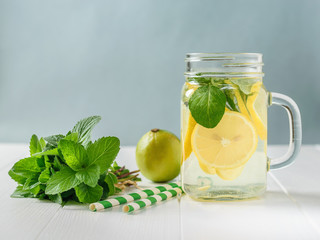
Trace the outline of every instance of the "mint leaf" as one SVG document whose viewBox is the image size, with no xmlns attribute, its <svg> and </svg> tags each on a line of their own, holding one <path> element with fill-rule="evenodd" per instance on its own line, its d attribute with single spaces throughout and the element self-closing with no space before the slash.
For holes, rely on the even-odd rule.
<svg viewBox="0 0 320 240">
<path fill-rule="evenodd" d="M 27 178 L 20 173 L 17 173 L 12 170 L 8 170 L 10 171 L 8 173 L 11 178 L 15 181 L 20 184 L 24 184 L 27 179 Z"/>
<path fill-rule="evenodd" d="M 101 199 L 105 199 L 107 198 L 109 193 L 109 189 L 108 185 L 105 180 L 106 176 L 106 173 L 103 173 L 102 175 L 101 173 L 98 183 L 102 188 L 103 186 L 103 193 L 101 197 Z"/>
<path fill-rule="evenodd" d="M 64 199 L 71 197 L 71 196 L 75 195 L 75 190 L 73 189 L 71 189 L 65 192 L 61 193 L 61 197 Z"/>
<path fill-rule="evenodd" d="M 62 164 L 57 156 L 55 156 L 53 164 L 53 168 L 58 171 L 59 170 L 62 168 L 63 164 Z"/>
<path fill-rule="evenodd" d="M 23 190 L 23 186 L 18 186 L 16 189 L 11 195 L 12 198 L 19 198 L 34 197 L 34 194 L 32 193 L 28 190 Z"/>
<path fill-rule="evenodd" d="M 188 78 L 188 82 L 195 82 L 199 84 L 206 84 L 211 83 L 212 79 L 212 77 L 196 77 L 194 78 Z"/>
<path fill-rule="evenodd" d="M 116 175 L 114 173 L 110 172 L 108 172 L 108 174 L 112 179 L 114 184 L 118 183 L 118 179 Z"/>
<path fill-rule="evenodd" d="M 236 99 L 233 91 L 235 90 L 231 89 L 224 89 L 223 91 L 226 97 L 226 105 L 230 110 L 240 112 L 240 111 L 237 105 L 236 104 L 237 100 Z"/>
<path fill-rule="evenodd" d="M 76 186 L 80 183 L 80 181 L 76 176 L 76 172 L 74 171 L 70 168 L 66 166 L 63 166 L 60 171 L 56 172 L 49 180 L 47 183 L 47 186 L 45 192 L 47 194 L 52 195 L 64 192 Z"/>
<path fill-rule="evenodd" d="M 40 185 L 38 185 L 32 188 L 30 188 L 30 192 L 34 194 L 34 197 L 38 197 L 36 196 L 40 193 L 41 189 Z"/>
<path fill-rule="evenodd" d="M 38 165 L 41 169 L 42 171 L 45 167 L 45 159 L 42 157 L 38 157 L 37 159 L 37 163 Z"/>
<path fill-rule="evenodd" d="M 33 156 L 42 156 L 55 155 L 59 155 L 58 148 L 54 148 L 52 149 L 46 150 L 42 152 L 38 152 L 31 155 Z"/>
<path fill-rule="evenodd" d="M 117 183 L 117 178 L 113 173 L 109 172 L 106 175 L 105 182 L 107 183 L 109 190 L 108 196 L 110 196 L 114 194 L 116 190 L 115 187 L 115 185 L 113 184 Z"/>
<path fill-rule="evenodd" d="M 52 201 L 61 205 L 63 202 L 63 200 L 61 194 L 57 194 L 53 195 L 49 195 L 49 199 Z"/>
<path fill-rule="evenodd" d="M 120 140 L 116 137 L 104 137 L 99 139 L 92 144 L 87 148 L 87 152 L 89 160 L 89 165 L 93 164 L 97 164 L 100 168 L 100 173 L 104 172 L 109 168 L 116 157 L 120 149 Z"/>
<path fill-rule="evenodd" d="M 94 143 L 91 142 L 93 141 L 89 141 L 86 146 L 86 148 L 87 148 Z"/>
<path fill-rule="evenodd" d="M 94 187 L 87 186 L 86 184 L 82 183 L 81 184 L 76 187 L 75 186 L 76 195 L 81 203 L 90 203 L 94 202 L 99 201 L 101 197 L 103 192 L 103 188 L 99 185 L 97 185 Z"/>
<path fill-rule="evenodd" d="M 247 78 L 242 78 L 240 79 L 231 79 L 231 82 L 239 87 L 239 88 L 243 93 L 247 95 L 251 94 L 251 91 L 252 85 L 258 81 L 259 80 L 255 78 L 255 79 L 250 78 L 246 79 Z"/>
<path fill-rule="evenodd" d="M 42 156 L 44 157 L 40 156 L 35 156 L 37 153 L 31 157 L 37 157 L 38 166 L 42 169 L 40 170 L 45 170 L 43 169 L 51 167 L 51 162 L 48 156 L 46 155 Z"/>
<path fill-rule="evenodd" d="M 27 158 L 21 159 L 21 160 L 15 163 L 11 170 L 12 170 L 18 173 L 19 172 L 24 174 L 27 176 L 31 176 L 29 175 L 33 173 L 37 173 L 41 172 L 41 169 L 38 164 L 38 159 L 34 157 L 29 157 Z"/>
<path fill-rule="evenodd" d="M 30 142 L 29 151 L 30 149 L 30 155 L 33 155 L 34 154 L 42 151 L 42 147 L 40 142 L 37 136 L 35 135 L 36 134 L 32 135 Z"/>
<path fill-rule="evenodd" d="M 41 183 L 46 183 L 50 178 L 51 174 L 50 169 L 46 168 L 48 169 L 46 169 L 43 171 L 42 172 L 39 176 L 38 181 Z"/>
<path fill-rule="evenodd" d="M 52 162 L 48 156 L 44 156 L 45 164 L 45 168 L 50 168 L 52 166 Z"/>
<path fill-rule="evenodd" d="M 41 148 L 44 149 L 46 145 L 46 143 L 44 139 L 45 138 L 40 138 L 40 140 L 39 140 Z"/>
<path fill-rule="evenodd" d="M 38 186 L 41 183 L 38 180 L 40 174 L 38 175 L 36 175 L 28 178 L 24 184 L 23 186 L 23 190 L 30 190 Z"/>
<path fill-rule="evenodd" d="M 59 147 L 68 166 L 70 166 L 73 170 L 77 171 L 82 169 L 88 166 L 88 157 L 85 149 L 81 144 L 73 142 L 74 141 L 66 140 L 62 139 L 59 143 Z"/>
<path fill-rule="evenodd" d="M 98 165 L 94 164 L 84 169 L 79 170 L 76 174 L 76 177 L 82 182 L 83 182 L 91 187 L 95 187 L 96 186 L 99 179 L 100 173 L 100 168 Z"/>
<path fill-rule="evenodd" d="M 203 126 L 207 128 L 213 128 L 219 123 L 223 116 L 225 111 L 226 102 L 226 98 L 224 93 L 218 88 L 210 84 L 208 85 L 199 87 L 192 95 L 189 101 L 189 108 L 192 115 L 196 122 Z"/>
<path fill-rule="evenodd" d="M 66 137 L 63 139 L 69 140 L 74 142 L 78 142 L 78 133 L 77 132 L 71 133 L 72 132 L 68 133 Z"/>
<path fill-rule="evenodd" d="M 98 124 L 101 119 L 101 117 L 99 116 L 92 116 L 81 120 L 78 122 L 77 123 L 72 130 L 72 133 L 78 133 L 78 136 L 79 142 L 86 146 L 89 141 L 90 141 L 91 136 L 91 132 L 94 127 Z"/>
<path fill-rule="evenodd" d="M 25 184 L 24 184 L 22 189 L 30 192 L 34 194 L 35 197 L 38 193 L 39 193 L 41 189 L 40 186 L 40 181 L 39 183 L 38 178 L 40 174 L 38 173 L 37 175 L 30 177 L 26 180 Z"/>
<path fill-rule="evenodd" d="M 58 135 L 54 135 L 46 137 L 43 139 L 47 142 L 46 149 L 46 150 L 53 149 L 53 148 L 57 148 L 59 141 L 65 137 L 65 136 L 60 134 Z"/>
<path fill-rule="evenodd" d="M 27 179 L 32 177 L 41 172 L 41 168 L 39 167 L 37 158 L 35 157 L 28 157 L 30 158 L 26 158 L 22 159 L 14 164 L 14 165 L 8 173 L 12 179 L 21 184 L 24 184 Z"/>
</svg>

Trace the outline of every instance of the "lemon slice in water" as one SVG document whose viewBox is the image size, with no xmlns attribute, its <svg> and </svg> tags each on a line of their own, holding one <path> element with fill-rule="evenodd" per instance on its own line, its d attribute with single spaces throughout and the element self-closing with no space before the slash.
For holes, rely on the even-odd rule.
<svg viewBox="0 0 320 240">
<path fill-rule="evenodd" d="M 194 128 L 196 124 L 196 122 L 192 116 L 190 112 L 189 113 L 188 122 L 187 126 L 187 130 L 185 135 L 182 157 L 183 159 L 182 163 L 189 157 L 192 151 L 191 140 L 191 136 Z"/>
<path fill-rule="evenodd" d="M 224 113 L 224 116 L 215 128 L 206 128 L 198 124 L 194 128 L 191 139 L 191 143 L 192 149 L 200 162 L 211 168 L 222 169 L 230 169 L 239 167 L 243 165 L 248 161 L 255 151 L 257 146 L 258 140 L 255 128 L 250 120 L 243 114 L 237 112 L 229 111 Z"/>
<path fill-rule="evenodd" d="M 217 174 L 221 179 L 230 181 L 235 179 L 240 176 L 244 168 L 244 165 L 241 166 L 237 168 L 229 169 L 218 169 L 216 170 Z"/>
<path fill-rule="evenodd" d="M 212 175 L 216 174 L 216 170 L 215 168 L 204 163 L 200 160 L 198 160 L 199 165 L 203 172 L 207 173 L 208 174 Z"/>
<path fill-rule="evenodd" d="M 251 118 L 256 128 L 258 134 L 261 140 L 266 140 L 267 138 L 267 100 L 268 98 L 267 93 L 263 87 L 261 87 L 261 84 L 254 84 L 252 88 L 251 92 L 255 92 L 255 93 L 247 98 L 247 108 L 251 116 Z"/>
</svg>

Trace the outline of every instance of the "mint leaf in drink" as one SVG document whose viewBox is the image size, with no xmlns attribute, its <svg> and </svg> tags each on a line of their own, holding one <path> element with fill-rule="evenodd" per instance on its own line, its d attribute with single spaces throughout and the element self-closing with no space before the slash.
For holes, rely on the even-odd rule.
<svg viewBox="0 0 320 240">
<path fill-rule="evenodd" d="M 9 172 L 10 177 L 17 182 L 21 184 L 24 184 L 27 179 L 32 177 L 38 174 L 42 171 L 38 164 L 38 161 L 36 157 L 28 157 L 30 158 L 26 158 L 22 159 L 16 163 L 14 165 Z"/>
<path fill-rule="evenodd" d="M 95 187 L 91 187 L 83 183 L 81 183 L 81 184 L 75 187 L 76 196 L 77 196 L 80 202 L 85 203 L 90 203 L 94 202 L 99 201 L 103 193 L 103 189 L 101 186 L 97 185 Z"/>
<path fill-rule="evenodd" d="M 95 187 L 96 186 L 100 176 L 100 168 L 98 165 L 94 164 L 84 169 L 79 170 L 76 174 L 76 177 L 82 182 L 91 187 Z"/>
<path fill-rule="evenodd" d="M 234 111 L 240 112 L 238 105 L 235 103 L 237 103 L 237 99 L 235 97 L 234 93 L 234 89 L 224 89 L 223 91 L 226 97 L 226 107 L 231 110 Z"/>
<path fill-rule="evenodd" d="M 98 124 L 101 119 L 101 117 L 99 116 L 92 116 L 81 120 L 78 122 L 77 123 L 72 130 L 72 133 L 78 133 L 78 136 L 79 142 L 85 146 L 87 145 L 91 138 L 91 132 L 94 127 Z"/>
<path fill-rule="evenodd" d="M 66 140 L 62 139 L 59 143 L 59 147 L 68 166 L 72 168 L 73 170 L 77 171 L 82 169 L 88 166 L 88 157 L 85 148 L 81 144 L 73 142 L 74 141 Z"/>
<path fill-rule="evenodd" d="M 35 135 L 36 134 L 32 135 L 30 142 L 29 151 L 30 149 L 30 155 L 33 155 L 34 154 L 42 151 L 42 147 L 40 142 L 37 136 Z"/>
<path fill-rule="evenodd" d="M 231 82 L 239 87 L 239 88 L 244 94 L 249 95 L 251 94 L 251 89 L 253 84 L 257 82 L 259 80 L 256 78 L 242 78 L 240 79 L 231 79 Z"/>
<path fill-rule="evenodd" d="M 201 85 L 202 84 L 207 84 L 211 83 L 212 79 L 212 77 L 197 77 L 193 78 L 188 78 L 188 82 L 195 82 Z"/>
<path fill-rule="evenodd" d="M 203 126 L 207 128 L 213 128 L 219 123 L 223 116 L 225 111 L 226 101 L 226 97 L 224 93 L 218 88 L 209 84 L 208 85 L 199 87 L 192 95 L 189 101 L 189 108 L 192 115 L 196 122 Z"/>
<path fill-rule="evenodd" d="M 116 157 L 120 149 L 120 140 L 116 137 L 104 137 L 99 139 L 93 143 L 87 148 L 87 152 L 89 160 L 89 165 L 93 164 L 97 164 L 100 168 L 100 173 L 104 172 L 109 168 Z"/>
<path fill-rule="evenodd" d="M 49 180 L 47 183 L 47 187 L 46 188 L 45 193 L 49 195 L 52 195 L 64 192 L 79 185 L 81 181 L 77 178 L 76 177 L 76 172 L 74 171 L 69 167 L 65 166 L 63 166 L 60 171 L 56 172 Z"/>
</svg>

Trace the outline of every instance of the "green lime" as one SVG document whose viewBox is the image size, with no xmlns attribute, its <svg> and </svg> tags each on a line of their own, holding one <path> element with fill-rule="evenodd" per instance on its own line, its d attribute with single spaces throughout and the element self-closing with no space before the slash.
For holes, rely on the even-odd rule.
<svg viewBox="0 0 320 240">
<path fill-rule="evenodd" d="M 169 181 L 177 177 L 180 171 L 181 151 L 180 140 L 172 133 L 168 131 L 156 129 L 152 129 L 152 130 L 146 133 L 139 141 L 136 148 L 136 159 L 137 165 L 141 172 L 143 176 L 155 182 L 164 182 Z"/>
</svg>

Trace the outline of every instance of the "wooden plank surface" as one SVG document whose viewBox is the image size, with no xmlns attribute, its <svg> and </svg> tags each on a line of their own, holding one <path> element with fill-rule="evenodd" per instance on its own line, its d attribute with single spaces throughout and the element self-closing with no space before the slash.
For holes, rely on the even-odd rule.
<svg viewBox="0 0 320 240">
<path fill-rule="evenodd" d="M 87 205 L 75 204 L 68 204 L 62 208 L 57 204 L 46 201 L 40 201 L 36 199 L 14 199 L 9 196 L 14 190 L 16 185 L 7 174 L 14 162 L 28 154 L 28 149 L 26 145 L 0 144 L 0 193 L 1 207 L 0 225 L 5 231 L 0 232 L 0 239 L 122 239 L 126 238 L 133 239 L 235 239 L 320 239 L 320 193 L 319 184 L 320 180 L 318 172 L 320 168 L 320 148 L 315 146 L 304 146 L 296 163 L 285 169 L 271 172 L 268 178 L 268 191 L 263 197 L 254 200 L 235 202 L 196 202 L 185 196 L 179 202 L 176 198 L 169 201 L 132 214 L 124 214 L 119 207 L 96 213 L 88 211 Z M 121 165 L 125 164 L 130 169 L 136 169 L 134 147 L 122 147 L 117 160 Z M 286 150 L 282 147 L 269 147 L 270 155 L 279 155 Z M 143 185 L 147 187 L 154 184 L 144 179 Z"/>
<path fill-rule="evenodd" d="M 319 146 L 304 146 L 301 150 L 301 152 L 294 164 L 286 168 L 274 171 L 272 173 L 278 181 L 278 184 L 291 201 L 295 204 L 297 209 L 303 214 L 305 218 L 318 234 L 318 239 L 320 239 L 320 150 Z M 273 147 L 273 154 L 279 156 L 283 151 L 283 147 Z"/>
<path fill-rule="evenodd" d="M 1 186 L 0 191 L 0 211 L 1 215 L 0 220 L 0 225 L 2 230 L 0 233 L 0 239 L 36 239 L 39 234 L 41 229 L 45 228 L 46 226 L 61 207 L 48 201 L 41 201 L 37 199 L 26 199 L 10 198 L 10 196 L 15 189 L 17 185 L 10 177 L 8 173 L 13 164 L 21 158 L 26 157 L 29 151 L 27 145 L 23 144 L 0 144 L 0 182 Z"/>
<path fill-rule="evenodd" d="M 88 210 L 88 206 L 69 204 L 60 209 L 58 213 L 53 218 L 51 222 L 41 232 L 38 239 L 99 239 L 103 237 L 107 239 L 130 239 L 134 240 L 149 239 L 180 239 L 179 218 L 179 203 L 176 199 L 164 202 L 131 214 L 122 213 L 122 206 L 117 207 L 100 212 L 92 212 Z M 121 165 L 125 165 L 130 169 L 137 169 L 135 161 L 135 147 L 126 147 L 121 149 L 116 161 Z M 156 185 L 143 178 L 142 187 L 148 187 Z"/>
<path fill-rule="evenodd" d="M 282 191 L 273 179 L 269 178 L 267 193 L 262 197 L 258 199 L 234 202 L 196 202 L 187 197 L 182 198 L 180 207 L 181 209 L 181 215 L 182 239 L 188 240 L 191 239 L 220 239 L 218 240 L 230 239 L 319 239 L 319 237 L 308 223 L 305 218 L 291 201 Z"/>
</svg>

